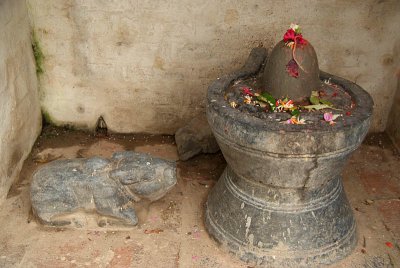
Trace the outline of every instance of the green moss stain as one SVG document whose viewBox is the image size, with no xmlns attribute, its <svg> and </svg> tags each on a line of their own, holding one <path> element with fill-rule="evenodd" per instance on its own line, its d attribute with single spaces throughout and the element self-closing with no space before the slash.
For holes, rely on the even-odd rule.
<svg viewBox="0 0 400 268">
<path fill-rule="evenodd" d="M 53 124 L 53 120 L 51 118 L 50 114 L 46 111 L 43 109 L 42 110 L 43 126 L 47 125 L 51 125 Z"/>
<path fill-rule="evenodd" d="M 43 66 L 44 60 L 44 55 L 43 53 L 36 34 L 35 31 L 32 31 L 31 39 L 33 52 L 36 66 L 36 72 L 38 76 L 44 72 Z"/>
<path fill-rule="evenodd" d="M 74 131 L 79 129 L 80 128 L 72 124 L 68 123 L 63 124 L 57 123 L 55 121 L 50 115 L 43 107 L 42 109 L 42 126 L 49 126 L 49 125 L 64 129 L 64 130 L 69 131 Z"/>
</svg>

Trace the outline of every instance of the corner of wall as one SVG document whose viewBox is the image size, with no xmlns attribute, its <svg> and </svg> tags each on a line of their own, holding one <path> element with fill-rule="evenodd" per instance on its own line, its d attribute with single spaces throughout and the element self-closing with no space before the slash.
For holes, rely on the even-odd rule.
<svg viewBox="0 0 400 268">
<path fill-rule="evenodd" d="M 396 93 L 394 97 L 393 102 L 387 122 L 386 127 L 386 131 L 389 136 L 397 149 L 398 150 L 400 151 L 400 119 L 399 121 L 400 115 L 400 76 L 398 79 L 398 84 Z"/>
<path fill-rule="evenodd" d="M 0 29 L 2 33 L 2 37 L 0 40 L 0 57 L 2 60 L 0 63 L 0 119 L 2 123 L 0 130 L 0 204 L 4 201 L 12 184 L 18 179 L 23 163 L 30 153 L 36 139 L 40 133 L 41 129 L 41 119 L 40 106 L 38 92 L 38 80 L 36 74 L 36 69 L 32 47 L 30 21 L 29 23 L 27 6 L 25 0 L 5 0 L 0 2 Z"/>
</svg>

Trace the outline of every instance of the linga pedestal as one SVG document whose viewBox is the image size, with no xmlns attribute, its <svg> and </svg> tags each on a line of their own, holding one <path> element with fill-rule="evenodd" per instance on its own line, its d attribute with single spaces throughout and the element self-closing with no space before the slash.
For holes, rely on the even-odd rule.
<svg viewBox="0 0 400 268">
<path fill-rule="evenodd" d="M 263 48 L 254 48 L 243 68 L 236 72 L 223 76 L 212 83 L 208 90 L 207 103 L 207 115 L 208 121 L 227 162 L 227 167 L 216 185 L 210 192 L 206 205 L 205 221 L 208 233 L 225 248 L 246 262 L 269 267 L 311 267 L 334 263 L 350 254 L 357 242 L 356 225 L 352 211 L 342 185 L 342 170 L 350 154 L 360 145 L 368 130 L 373 103 L 370 95 L 359 86 L 345 79 L 319 71 L 314 50 L 305 38 L 300 41 L 295 35 L 293 40 L 278 43 L 267 60 L 267 51 Z M 299 101 L 297 108 L 289 107 L 285 113 L 277 112 L 278 101 L 264 108 L 255 105 L 258 110 L 265 109 L 265 116 L 256 116 L 238 108 L 242 104 L 229 102 L 229 89 L 239 81 L 256 76 L 265 83 L 261 91 L 268 91 L 276 99 L 289 96 Z M 318 105 L 306 102 L 318 92 Z M 252 100 L 259 99 L 259 93 L 246 91 Z M 333 102 L 323 101 L 323 94 L 329 99 Z M 293 47 L 296 53 L 293 58 Z"/>
</svg>

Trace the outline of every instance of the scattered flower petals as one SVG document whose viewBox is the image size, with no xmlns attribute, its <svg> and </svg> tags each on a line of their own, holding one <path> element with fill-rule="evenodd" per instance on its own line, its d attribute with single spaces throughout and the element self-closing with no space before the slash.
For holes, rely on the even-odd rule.
<svg viewBox="0 0 400 268">
<path fill-rule="evenodd" d="M 290 110 L 295 108 L 293 101 L 294 100 L 289 100 L 286 98 L 284 99 L 279 99 L 277 100 L 275 105 L 276 107 L 276 111 L 281 112 L 286 110 Z"/>
<path fill-rule="evenodd" d="M 342 115 L 338 114 L 334 114 L 331 112 L 327 112 L 329 113 L 324 113 L 323 117 L 326 122 L 329 122 L 330 125 L 334 125 L 336 122 L 333 121 L 338 118 L 338 117 Z"/>
<path fill-rule="evenodd" d="M 250 88 L 244 87 L 243 89 L 242 87 L 243 94 L 251 96 L 255 96 L 254 95 L 251 90 Z"/>
<path fill-rule="evenodd" d="M 197 261 L 200 257 L 196 255 L 193 255 L 192 258 L 192 260 Z"/>
<path fill-rule="evenodd" d="M 305 124 L 305 120 L 295 116 L 292 116 L 291 118 L 284 122 L 287 124 Z"/>
<path fill-rule="evenodd" d="M 333 121 L 333 115 L 330 111 L 329 113 L 324 113 L 323 118 L 324 116 L 324 120 L 328 122 Z"/>
<path fill-rule="evenodd" d="M 392 243 L 391 242 L 387 242 L 385 243 L 387 247 L 392 248 L 394 247 Z"/>
<path fill-rule="evenodd" d="M 235 102 L 233 101 L 229 103 L 231 104 L 229 105 L 233 108 L 235 108 L 239 105 Z"/>
<path fill-rule="evenodd" d="M 245 96 L 244 97 L 244 103 L 249 104 L 253 103 L 252 102 L 252 100 L 251 96 L 247 95 Z"/>
<path fill-rule="evenodd" d="M 346 113 L 346 116 L 350 116 L 351 114 L 350 110 L 349 112 L 348 110 Z"/>
<path fill-rule="evenodd" d="M 297 63 L 294 59 L 291 59 L 286 66 L 286 70 L 290 76 L 297 78 L 299 75 L 299 70 L 298 72 L 299 67 Z"/>
</svg>

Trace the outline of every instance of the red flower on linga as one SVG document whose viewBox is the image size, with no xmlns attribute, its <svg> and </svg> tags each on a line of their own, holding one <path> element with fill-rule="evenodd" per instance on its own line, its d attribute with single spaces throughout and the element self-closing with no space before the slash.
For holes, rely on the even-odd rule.
<svg viewBox="0 0 400 268">
<path fill-rule="evenodd" d="M 296 34 L 294 30 L 290 28 L 291 29 L 288 29 L 286 33 L 285 33 L 283 38 L 284 42 L 287 42 L 294 41 Z"/>
<path fill-rule="evenodd" d="M 287 46 L 291 48 L 292 52 L 292 58 L 288 63 L 286 66 L 286 69 L 289 75 L 295 78 L 299 77 L 299 68 L 303 70 L 304 72 L 304 70 L 296 58 L 295 55 L 296 48 L 298 44 L 303 45 L 307 43 L 307 42 L 302 36 L 300 28 L 297 24 L 291 24 L 289 29 L 286 32 L 283 37 L 283 40 Z"/>
<path fill-rule="evenodd" d="M 299 75 L 299 67 L 296 61 L 292 59 L 293 60 L 290 60 L 286 66 L 286 70 L 290 76 L 297 78 Z"/>
<path fill-rule="evenodd" d="M 283 39 L 285 43 L 294 42 L 296 42 L 296 44 L 306 44 L 306 42 L 304 38 L 303 38 L 301 33 L 295 31 L 295 30 L 291 28 L 289 29 L 288 29 L 284 35 Z"/>
</svg>

